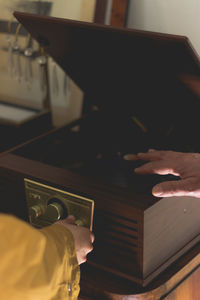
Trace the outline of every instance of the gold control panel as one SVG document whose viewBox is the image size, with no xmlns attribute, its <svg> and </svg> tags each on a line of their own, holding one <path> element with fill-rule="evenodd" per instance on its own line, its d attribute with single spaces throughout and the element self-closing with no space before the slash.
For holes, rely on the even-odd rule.
<svg viewBox="0 0 200 300">
<path fill-rule="evenodd" d="M 61 219 L 65 219 L 68 215 L 72 215 L 75 217 L 77 225 L 86 227 L 92 230 L 93 219 L 94 209 L 94 201 L 90 199 L 59 189 L 25 178 L 24 180 L 26 197 L 29 214 L 29 219 L 31 224 L 36 227 L 40 228 L 51 224 Z"/>
</svg>

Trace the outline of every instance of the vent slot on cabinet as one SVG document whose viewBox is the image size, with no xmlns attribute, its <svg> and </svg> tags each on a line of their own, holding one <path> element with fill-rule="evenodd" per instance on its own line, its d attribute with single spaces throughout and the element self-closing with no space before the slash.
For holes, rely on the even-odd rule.
<svg viewBox="0 0 200 300">
<path fill-rule="evenodd" d="M 94 221 L 95 219 L 94 229 L 96 238 L 95 239 L 95 245 L 93 253 L 90 256 L 90 262 L 97 264 L 101 268 L 109 269 L 112 271 L 115 269 L 120 270 L 120 272 L 125 274 L 127 272 L 132 274 L 137 267 L 138 256 L 139 254 L 139 250 L 138 221 L 135 219 L 129 219 L 103 210 L 99 210 L 95 215 Z"/>
</svg>

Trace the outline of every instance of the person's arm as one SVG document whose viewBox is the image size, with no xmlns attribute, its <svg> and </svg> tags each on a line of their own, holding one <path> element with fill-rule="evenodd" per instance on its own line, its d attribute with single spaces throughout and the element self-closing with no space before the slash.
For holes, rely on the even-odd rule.
<svg viewBox="0 0 200 300">
<path fill-rule="evenodd" d="M 152 192 L 153 195 L 159 197 L 184 196 L 192 196 L 200 199 L 200 153 L 186 153 L 171 151 L 161 151 L 150 149 L 147 153 L 129 154 L 124 156 L 125 160 L 140 160 L 148 162 L 133 171 L 138 174 L 157 174 L 164 175 L 171 174 L 180 177 L 180 180 L 170 181 L 166 181 L 158 184 L 153 187 Z"/>
<path fill-rule="evenodd" d="M 77 299 L 79 292 L 79 268 L 76 254 L 73 234 L 65 227 L 59 224 L 55 224 L 39 230 L 35 229 L 28 224 L 12 216 L 0 214 L 0 291 L 1 299 L 12 300 L 25 300 L 68 299 L 73 300 Z"/>
</svg>

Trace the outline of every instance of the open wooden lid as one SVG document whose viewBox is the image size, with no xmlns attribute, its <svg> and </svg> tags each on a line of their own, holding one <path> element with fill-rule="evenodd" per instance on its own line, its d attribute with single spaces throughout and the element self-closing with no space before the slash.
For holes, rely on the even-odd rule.
<svg viewBox="0 0 200 300">
<path fill-rule="evenodd" d="M 120 105 L 125 103 L 142 102 L 148 98 L 152 100 L 161 99 L 162 94 L 166 99 L 166 92 L 170 98 L 176 88 L 176 80 L 183 74 L 188 74 L 198 77 L 200 76 L 200 62 L 197 54 L 192 47 L 187 37 L 136 30 L 128 29 L 116 28 L 109 26 L 83 22 L 19 12 L 15 12 L 14 15 L 23 25 L 27 30 L 41 45 L 45 47 L 46 51 L 76 83 L 87 95 L 90 100 L 95 104 L 100 105 Z M 124 105 L 129 109 L 129 105 Z"/>
</svg>

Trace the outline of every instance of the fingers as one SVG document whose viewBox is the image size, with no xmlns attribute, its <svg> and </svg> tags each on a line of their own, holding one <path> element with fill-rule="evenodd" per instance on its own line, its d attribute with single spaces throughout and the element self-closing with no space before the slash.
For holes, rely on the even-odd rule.
<svg viewBox="0 0 200 300">
<path fill-rule="evenodd" d="M 163 157 L 164 153 L 162 151 L 158 151 L 154 150 L 156 151 L 149 151 L 145 153 L 139 153 L 137 154 L 138 158 L 138 159 L 145 160 L 153 161 L 154 160 L 161 160 Z"/>
<path fill-rule="evenodd" d="M 177 169 L 179 168 L 176 165 L 177 159 L 172 159 L 171 157 L 175 156 L 178 154 L 172 151 L 159 151 L 152 149 L 148 149 L 150 150 L 146 153 L 130 154 L 125 155 L 123 159 L 130 160 L 136 160 L 140 159 L 142 160 L 151 161 L 150 162 L 143 165 L 138 168 L 135 168 L 135 173 L 140 174 L 155 174 L 164 175 L 171 174 L 176 176 L 180 176 L 180 174 Z"/>
<path fill-rule="evenodd" d="M 87 249 L 81 249 L 83 250 L 79 251 L 78 258 L 78 263 L 79 265 L 86 262 L 87 260 L 87 254 L 88 254 L 93 250 L 93 246 L 91 244 L 89 248 L 88 246 Z"/>
<path fill-rule="evenodd" d="M 163 197 L 182 196 L 189 196 L 200 197 L 200 190 L 197 185 L 195 180 L 193 178 L 189 178 L 189 179 L 180 180 L 176 181 L 168 181 L 158 184 L 157 185 L 153 187 L 152 192 L 153 195 L 157 197 Z"/>
<path fill-rule="evenodd" d="M 77 257 L 78 263 L 79 265 L 85 263 L 87 260 L 86 253 L 83 251 L 82 253 L 81 251 Z"/>
<path fill-rule="evenodd" d="M 177 172 L 175 163 L 173 163 L 166 161 L 153 161 L 155 162 L 150 162 L 143 165 L 139 167 L 134 169 L 134 172 L 138 174 L 155 174 L 164 175 L 171 174 L 177 176 L 179 176 L 180 175 L 178 171 Z M 171 167 L 170 165 L 171 163 Z"/>
<path fill-rule="evenodd" d="M 93 252 L 93 247 L 92 243 L 94 242 L 94 234 L 86 228 L 81 228 L 82 233 L 80 239 L 78 241 L 82 243 L 78 245 L 77 254 L 78 263 L 81 264 L 87 261 L 87 256 L 92 250 Z M 82 238 L 82 242 L 81 240 Z"/>
<path fill-rule="evenodd" d="M 170 160 L 171 159 L 176 159 L 183 155 L 183 153 L 179 152 L 171 151 L 159 150 L 149 149 L 148 152 L 142 153 L 132 154 L 128 154 L 124 156 L 124 159 L 127 160 L 143 160 L 150 161 L 166 159 Z"/>
<path fill-rule="evenodd" d="M 71 224 L 75 224 L 76 219 L 75 218 L 73 215 L 70 215 L 65 219 L 66 223 Z"/>
<path fill-rule="evenodd" d="M 164 151 L 149 149 L 147 153 L 129 154 L 124 157 L 127 160 L 139 160 L 148 161 L 145 164 L 135 169 L 135 173 L 140 174 L 155 174 L 164 175 L 171 174 L 176 176 L 180 176 L 181 180 L 177 181 L 164 182 L 157 185 L 153 187 L 152 194 L 155 196 L 160 197 L 183 196 L 192 196 L 198 198 L 200 198 L 200 155 L 199 153 L 187 153 L 171 151 Z"/>
<path fill-rule="evenodd" d="M 90 238 L 92 245 L 94 243 L 95 237 L 93 233 L 91 231 L 90 234 Z"/>
<path fill-rule="evenodd" d="M 126 156 L 125 154 L 123 158 L 126 160 L 130 161 L 134 161 L 139 159 L 137 154 L 126 154 Z"/>
<path fill-rule="evenodd" d="M 91 243 L 87 248 L 85 252 L 86 252 L 86 255 L 93 251 L 93 245 Z"/>
<path fill-rule="evenodd" d="M 158 151 L 151 149 L 149 149 L 148 152 L 144 153 L 130 154 L 125 155 L 124 158 L 126 160 L 132 161 L 141 160 L 149 161 L 154 160 L 161 160 L 163 157 L 163 153 L 162 151 Z"/>
<path fill-rule="evenodd" d="M 62 225 L 66 227 L 69 225 L 75 225 L 75 217 L 71 215 L 68 216 L 68 217 L 64 219 L 61 219 L 55 223 L 58 224 Z"/>
</svg>

